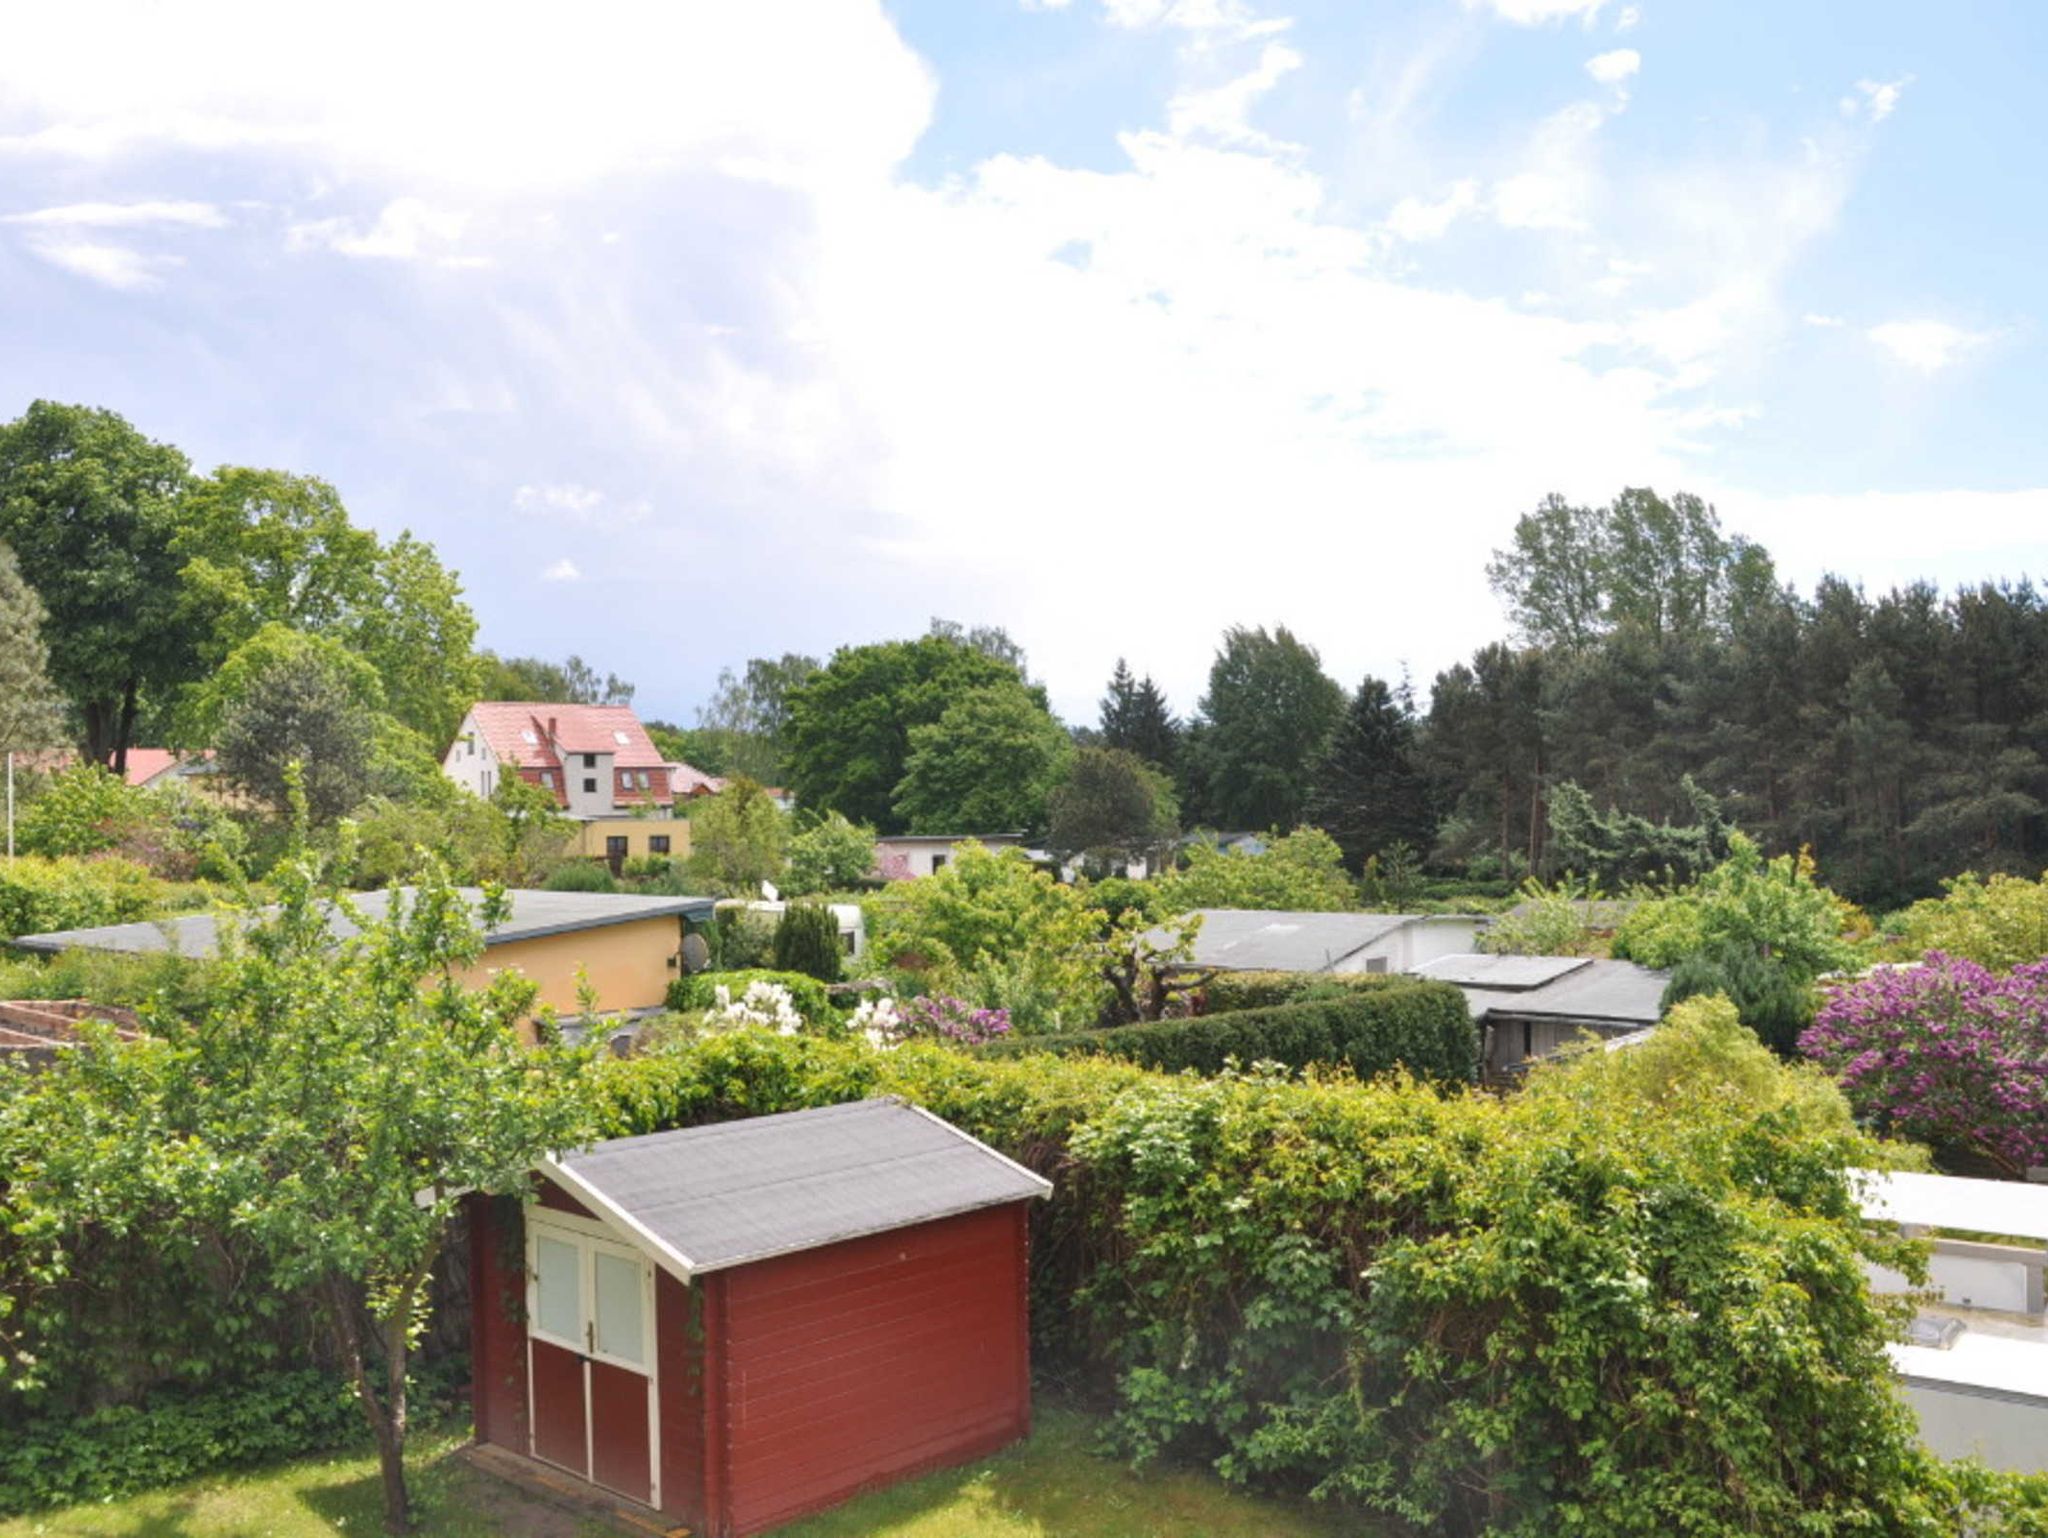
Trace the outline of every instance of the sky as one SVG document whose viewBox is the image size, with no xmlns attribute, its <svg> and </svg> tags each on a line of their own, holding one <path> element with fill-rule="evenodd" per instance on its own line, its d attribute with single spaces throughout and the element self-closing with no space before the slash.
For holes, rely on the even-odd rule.
<svg viewBox="0 0 2048 1538">
<path fill-rule="evenodd" d="M 1007 627 L 1064 716 L 1086 721 L 1119 655 L 1190 710 L 1226 625 L 1289 625 L 1342 681 L 1409 670 L 1419 684 L 1507 628 L 1483 564 L 1543 495 L 1601 502 L 1626 485 L 1699 492 L 1803 587 L 1831 570 L 1869 586 L 2048 574 L 2048 370 L 2039 284 L 2048 9 L 2028 2 L 1539 0 L 945 0 L 272 3 L 266 0 L 0 2 L 0 420 L 40 397 L 110 407 L 193 458 L 321 475 L 365 525 L 426 536 L 461 573 L 488 647 L 589 662 L 636 681 L 642 714 L 688 723 L 723 665 L 922 632 L 931 616 Z"/>
</svg>

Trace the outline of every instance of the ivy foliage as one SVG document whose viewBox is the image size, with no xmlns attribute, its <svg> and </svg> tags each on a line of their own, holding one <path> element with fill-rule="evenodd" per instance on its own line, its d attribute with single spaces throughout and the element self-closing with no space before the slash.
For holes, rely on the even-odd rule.
<svg viewBox="0 0 2048 1538">
<path fill-rule="evenodd" d="M 78 1415 L 41 1420 L 0 1440 L 0 1516 L 107 1499 L 173 1484 L 225 1468 L 323 1451 L 360 1442 L 367 1434 L 350 1386 L 333 1376 L 313 1369 L 268 1373 L 246 1383 L 198 1394 L 165 1393 L 145 1405 L 112 1405 Z"/>
<path fill-rule="evenodd" d="M 1112 1403 L 1114 1439 L 1128 1456 L 1201 1459 L 1234 1481 L 1316 1495 L 1345 1509 L 1454 1534 L 1620 1538 L 1648 1533 L 1842 1535 L 2038 1532 L 2044 1485 L 1941 1466 L 1921 1449 L 1883 1349 L 1902 1320 L 1866 1286 L 1866 1261 L 1920 1270 L 1914 1248 L 1864 1228 L 1846 1170 L 1898 1157 L 1860 1132 L 1824 1077 L 1781 1065 L 1715 1000 L 1684 1007 L 1645 1049 L 1538 1067 L 1522 1096 L 1443 1095 L 1410 1080 L 1256 1073 L 1169 1077 L 1101 1057 L 994 1059 L 913 1043 L 891 1050 L 744 1030 L 602 1069 L 613 1129 L 624 1134 L 893 1093 L 905 1096 L 1055 1180 L 1055 1196 L 1033 1215 L 1033 1315 L 1040 1364 Z"/>
</svg>

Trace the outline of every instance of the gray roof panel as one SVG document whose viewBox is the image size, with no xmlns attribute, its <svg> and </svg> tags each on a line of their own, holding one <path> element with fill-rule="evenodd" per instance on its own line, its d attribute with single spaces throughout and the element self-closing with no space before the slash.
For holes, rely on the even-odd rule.
<svg viewBox="0 0 2048 1538">
<path fill-rule="evenodd" d="M 1543 987 L 1590 964 L 1590 958 L 1462 953 L 1438 958 L 1414 969 L 1421 975 L 1461 985 L 1504 991 L 1518 991 Z"/>
<path fill-rule="evenodd" d="M 1321 972 L 1405 926 L 1418 922 L 1414 915 L 1200 909 L 1201 926 L 1194 942 L 1192 962 L 1194 966 L 1241 970 Z"/>
<path fill-rule="evenodd" d="M 936 1117 L 895 1099 L 878 1099 L 615 1140 L 560 1159 L 558 1166 L 584 1194 L 594 1194 L 680 1261 L 694 1275 L 1050 1194 L 1052 1185 Z"/>
<path fill-rule="evenodd" d="M 507 892 L 512 908 L 506 921 L 486 934 L 486 944 L 492 946 L 669 915 L 709 920 L 714 900 L 708 897 L 559 892 L 522 889 Z M 17 937 L 12 943 L 23 949 L 52 953 L 74 948 L 134 953 L 172 953 L 199 958 L 216 955 L 222 922 L 232 925 L 246 915 L 221 912 Z M 351 901 L 365 918 L 374 922 L 388 915 L 391 893 L 383 890 L 353 894 Z M 329 928 L 338 941 L 353 938 L 359 927 L 337 909 L 330 912 Z M 461 893 L 473 906 L 482 903 L 482 890 L 466 887 Z"/>
<path fill-rule="evenodd" d="M 1634 1029 L 1657 1024 L 1662 1018 L 1661 996 L 1669 980 L 1668 974 L 1625 961 L 1594 958 L 1545 985 L 1516 990 L 1479 986 L 1462 986 L 1474 1019 L 1526 1018 L 1584 1024 L 1597 1027 Z"/>
</svg>

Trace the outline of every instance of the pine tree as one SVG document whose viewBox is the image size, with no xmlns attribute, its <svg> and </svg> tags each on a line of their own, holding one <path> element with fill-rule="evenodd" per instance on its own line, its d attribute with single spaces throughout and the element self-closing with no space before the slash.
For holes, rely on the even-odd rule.
<svg viewBox="0 0 2048 1538">
<path fill-rule="evenodd" d="M 1180 728 L 1167 705 L 1165 696 L 1149 675 L 1141 680 L 1134 678 L 1124 659 L 1120 657 L 1101 703 L 1099 746 L 1133 753 L 1157 769 L 1172 770 Z"/>
<path fill-rule="evenodd" d="M 1416 727 L 1412 713 L 1383 680 L 1369 676 L 1360 685 L 1318 766 L 1308 809 L 1308 819 L 1335 837 L 1351 870 L 1362 869 L 1367 858 L 1401 845 L 1426 850 L 1435 829 L 1427 781 L 1416 752 Z"/>
<path fill-rule="evenodd" d="M 0 543 L 0 751 L 20 751 L 53 746 L 61 733 L 60 701 L 47 676 L 47 648 L 41 634 L 45 611 L 37 594 L 22 577 L 15 556 L 6 545 Z"/>
</svg>

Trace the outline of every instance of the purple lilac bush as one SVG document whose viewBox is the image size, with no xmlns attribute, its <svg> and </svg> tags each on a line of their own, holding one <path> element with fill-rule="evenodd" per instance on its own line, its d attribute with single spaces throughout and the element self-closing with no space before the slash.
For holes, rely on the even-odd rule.
<svg viewBox="0 0 2048 1538">
<path fill-rule="evenodd" d="M 2048 958 L 2001 974 L 1962 958 L 1929 951 L 1919 969 L 1886 969 L 1834 990 L 1800 1039 L 1800 1049 L 1832 1072 L 1859 1115 L 1915 1140 L 1977 1152 L 2017 1177 L 2032 1165 L 2048 1164 Z"/>
<path fill-rule="evenodd" d="M 1000 1008 L 979 1008 L 964 1000 L 947 995 L 925 995 L 910 1001 L 901 1008 L 902 1029 L 905 1036 L 936 1038 L 962 1045 L 976 1045 L 1008 1036 L 1012 1027 L 1008 1011 Z"/>
</svg>

